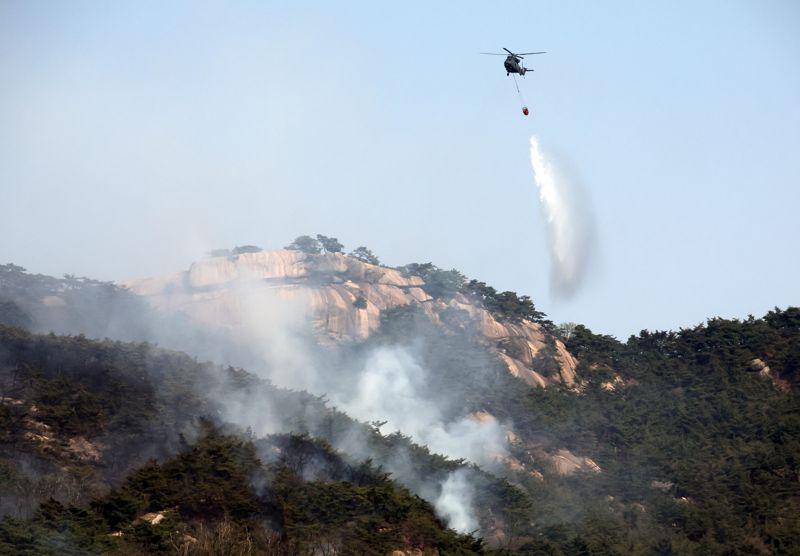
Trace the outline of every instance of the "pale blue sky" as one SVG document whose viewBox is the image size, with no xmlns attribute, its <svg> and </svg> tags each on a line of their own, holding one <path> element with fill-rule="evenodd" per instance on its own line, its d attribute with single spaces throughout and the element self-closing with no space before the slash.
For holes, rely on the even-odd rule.
<svg viewBox="0 0 800 556">
<path fill-rule="evenodd" d="M 275 249 L 302 233 L 335 235 L 349 248 L 367 244 L 389 265 L 427 261 L 529 296 L 557 322 L 572 320 L 623 338 L 640 330 L 690 327 L 713 315 L 740 317 L 800 303 L 800 182 L 800 4 L 793 2 L 474 2 L 431 6 L 429 2 L 47 2 L 0 0 L 0 263 L 12 261 L 37 272 L 120 279 L 179 270 L 211 248 L 253 243 Z M 551 299 L 545 234 L 528 156 L 528 139 L 533 134 L 591 194 L 597 226 L 597 252 L 588 280 L 573 299 Z M 525 61 L 536 70 L 521 83 L 533 116 L 524 118 L 500 58 L 476 54 L 503 48 L 547 51 Z"/>
</svg>

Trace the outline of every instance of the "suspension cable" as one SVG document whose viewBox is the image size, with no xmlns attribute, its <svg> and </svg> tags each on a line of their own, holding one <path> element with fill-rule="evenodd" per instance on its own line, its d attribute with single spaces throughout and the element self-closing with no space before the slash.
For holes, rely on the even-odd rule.
<svg viewBox="0 0 800 556">
<path fill-rule="evenodd" d="M 522 110 L 525 115 L 527 115 L 526 103 L 517 81 L 516 74 L 512 74 L 513 82 L 514 80 L 514 85 L 516 89 Z"/>
</svg>

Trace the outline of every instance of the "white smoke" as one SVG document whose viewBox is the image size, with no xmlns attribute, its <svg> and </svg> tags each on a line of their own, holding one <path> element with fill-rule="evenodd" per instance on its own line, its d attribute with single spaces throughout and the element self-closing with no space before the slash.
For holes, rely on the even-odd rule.
<svg viewBox="0 0 800 556">
<path fill-rule="evenodd" d="M 237 332 L 243 342 L 259 356 L 267 366 L 267 378 L 280 387 L 306 390 L 313 393 L 320 389 L 320 374 L 310 356 L 306 335 L 310 333 L 307 320 L 309 300 L 302 290 L 292 290 L 293 297 L 282 297 L 274 290 L 258 286 L 258 282 L 247 277 L 242 277 L 234 290 L 236 306 L 241 327 Z"/>
<path fill-rule="evenodd" d="M 504 428 L 494 419 L 481 420 L 464 417 L 448 421 L 442 414 L 441 407 L 448 404 L 446 393 L 431 391 L 428 382 L 428 372 L 415 361 L 409 350 L 401 347 L 383 347 L 374 351 L 366 361 L 353 392 L 335 392 L 337 405 L 350 415 L 363 421 L 384 420 L 387 428 L 407 435 L 418 444 L 426 446 L 433 452 L 457 459 L 466 459 L 481 465 L 492 465 L 507 454 Z M 423 496 L 432 501 L 437 512 L 447 523 L 450 528 L 466 533 L 477 529 L 476 513 L 472 503 L 473 490 L 465 471 L 461 469 L 450 474 L 441 484 L 439 493 L 429 492 Z M 413 477 L 417 474 L 400 455 L 397 461 L 389 464 L 389 469 L 398 477 L 417 482 Z"/>
<path fill-rule="evenodd" d="M 469 533 L 475 531 L 478 527 L 473 504 L 473 489 L 467 478 L 465 470 L 459 469 L 450 474 L 441 486 L 441 492 L 434 504 L 436 512 L 446 520 L 450 528 L 462 533 Z"/>
<path fill-rule="evenodd" d="M 539 197 L 546 223 L 551 261 L 551 290 L 556 296 L 569 297 L 575 293 L 584 278 L 591 257 L 594 238 L 594 219 L 588 195 L 576 180 L 565 177 L 542 151 L 537 137 L 532 136 L 530 140 L 530 153 L 535 182 L 539 191 Z"/>
<path fill-rule="evenodd" d="M 431 451 L 456 459 L 464 458 L 480 465 L 489 465 L 506 455 L 505 430 L 493 419 L 480 421 L 466 417 L 448 421 L 444 417 L 440 408 L 449 402 L 441 392 L 431 392 L 428 383 L 428 372 L 416 362 L 409 351 L 401 347 L 384 347 L 376 350 L 369 356 L 359 377 L 355 390 L 351 392 L 329 392 L 330 396 L 337 406 L 353 417 L 365 421 L 385 420 L 387 429 L 406 434 L 419 444 L 428 446 Z"/>
<path fill-rule="evenodd" d="M 360 365 L 338 370 L 335 363 L 320 361 L 314 358 L 308 318 L 308 299 L 302 296 L 284 297 L 264 287 L 254 287 L 259 281 L 242 277 L 234 291 L 239 325 L 235 333 L 264 363 L 256 372 L 280 387 L 309 391 L 313 394 L 326 396 L 336 408 L 363 422 L 385 421 L 384 432 L 400 432 L 431 451 L 455 459 L 465 459 L 482 466 L 492 466 L 507 455 L 506 428 L 492 418 L 446 417 L 446 409 L 461 404 L 446 393 L 432 390 L 430 371 L 417 362 L 412 347 L 388 346 L 376 348 L 367 354 Z M 454 472 L 439 484 L 421 476 L 404 453 L 397 453 L 387 465 L 388 470 L 408 487 L 414 485 L 421 495 L 432 503 L 450 528 L 466 532 L 475 530 L 477 521 L 472 503 L 472 490 L 467 474 Z M 250 396 L 242 394 L 241 399 L 231 395 L 226 401 L 225 419 L 249 427 L 259 435 L 285 431 L 287 423 L 267 405 L 255 404 Z M 336 440 L 335 447 L 347 453 L 370 457 L 362 436 L 354 431 L 352 436 Z"/>
</svg>

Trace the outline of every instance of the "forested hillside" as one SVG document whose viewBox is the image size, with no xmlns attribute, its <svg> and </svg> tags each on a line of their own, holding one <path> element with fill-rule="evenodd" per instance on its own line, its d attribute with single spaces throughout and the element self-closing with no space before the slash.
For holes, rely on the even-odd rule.
<svg viewBox="0 0 800 556">
<path fill-rule="evenodd" d="M 424 330 L 423 357 L 472 407 L 487 409 L 500 419 L 512 419 L 517 437 L 510 445 L 511 454 L 526 467 L 514 473 L 515 483 L 524 485 L 530 505 L 524 519 L 509 523 L 509 530 L 520 540 L 516 548 L 551 553 L 674 553 L 719 554 L 736 553 L 775 554 L 795 553 L 800 545 L 800 403 L 795 385 L 800 361 L 800 309 L 774 310 L 761 319 L 733 320 L 713 319 L 704 325 L 674 333 L 645 331 L 623 343 L 578 325 L 564 341 L 579 358 L 579 388 L 556 387 L 522 390 L 506 373 L 484 374 L 487 365 L 467 338 Z M 593 459 L 601 471 L 584 470 L 565 476 L 559 474 L 541 457 L 562 447 Z M 407 314 L 382 330 L 395 338 L 419 329 Z M 485 377 L 459 383 L 458 370 L 471 377 Z"/>
<path fill-rule="evenodd" d="M 378 463 L 337 453 L 322 436 L 349 438 L 380 459 L 388 460 L 401 451 L 430 479 L 463 467 L 464 472 L 485 477 L 486 489 L 512 489 L 509 484 L 413 445 L 403 435 L 382 436 L 375 428 L 355 422 L 309 394 L 278 389 L 240 370 L 199 363 L 183 354 L 158 350 L 149 345 L 89 340 L 83 337 L 36 336 L 16 328 L 0 326 L 0 431 L 0 507 L 6 518 L 0 527 L 0 549 L 7 553 L 173 553 L 177 547 L 199 555 L 222 549 L 295 554 L 329 549 L 349 553 L 381 553 L 413 548 L 465 553 L 482 550 L 478 540 L 446 530 L 429 503 L 391 479 Z M 301 431 L 293 434 L 257 435 L 246 427 L 229 424 L 241 407 L 257 408 L 247 411 L 254 429 L 270 419 L 270 428 Z M 167 516 L 151 526 L 147 516 L 155 512 Z M 502 514 L 503 497 L 498 497 L 493 507 Z"/>
<path fill-rule="evenodd" d="M 800 545 L 800 406 L 797 390 L 800 361 L 800 309 L 790 308 L 743 320 L 712 319 L 700 326 L 675 332 L 644 332 L 623 342 L 579 325 L 555 327 L 523 297 L 498 293 L 482 283 L 458 280 L 460 291 L 507 320 L 535 318 L 556 333 L 579 362 L 574 383 L 535 388 L 509 373 L 498 349 L 490 350 L 465 311 L 443 310 L 436 321 L 418 304 L 383 310 L 379 327 L 365 341 L 303 357 L 332 392 L 359 392 L 365 381 L 387 377 L 364 373 L 380 354 L 399 354 L 427 373 L 421 389 L 378 391 L 378 401 L 394 418 L 435 405 L 435 422 L 448 434 L 481 420 L 496 424 L 504 445 L 484 444 L 480 465 L 436 454 L 399 430 L 382 431 L 386 421 L 357 422 L 323 396 L 280 388 L 242 369 L 199 361 L 191 355 L 139 343 L 28 333 L 44 298 L 56 290 L 65 301 L 57 311 L 86 326 L 108 326 L 112 312 L 96 310 L 112 298 L 136 305 L 135 314 L 153 316 L 129 293 L 89 281 L 65 291 L 65 280 L 34 277 L 42 291 L 23 287 L 30 276 L 7 264 L 0 315 L 8 326 L 0 326 L 0 512 L 0 552 L 12 554 L 161 553 L 210 554 L 225 550 L 235 554 L 390 553 L 394 550 L 433 554 L 484 552 L 534 554 L 796 554 Z M 473 536 L 446 529 L 446 523 L 474 524 Z M 538 373 L 558 373 L 539 360 Z M 459 518 L 460 512 L 474 512 L 474 521 Z M 422 397 L 409 406 L 408 392 Z M 460 429 L 459 443 L 471 438 Z M 402 373 L 392 380 L 415 379 Z"/>
<path fill-rule="evenodd" d="M 618 506 L 608 531 L 645 533 L 650 539 L 660 534 L 679 552 L 786 554 L 800 551 L 800 401 L 796 388 L 800 358 L 800 309 L 774 310 L 761 319 L 734 320 L 712 319 L 704 325 L 678 332 L 644 332 L 623 344 L 579 326 L 567 343 L 581 361 L 580 372 L 586 384 L 581 393 L 537 390 L 531 399 L 529 417 L 566 445 L 594 457 L 605 471 L 582 491 L 591 499 L 613 496 L 608 506 Z"/>
</svg>

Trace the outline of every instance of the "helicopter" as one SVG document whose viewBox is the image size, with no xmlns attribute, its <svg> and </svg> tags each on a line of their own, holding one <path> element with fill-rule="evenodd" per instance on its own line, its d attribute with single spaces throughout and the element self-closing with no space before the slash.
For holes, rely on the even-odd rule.
<svg viewBox="0 0 800 556">
<path fill-rule="evenodd" d="M 502 48 L 509 54 L 497 53 L 482 53 L 480 54 L 493 55 L 505 55 L 507 56 L 504 62 L 504 65 L 507 72 L 507 76 L 514 72 L 524 77 L 525 73 L 528 71 L 533 71 L 532 69 L 524 67 L 521 62 L 525 55 L 543 54 L 547 52 L 533 52 L 516 54 L 504 47 Z"/>
</svg>

